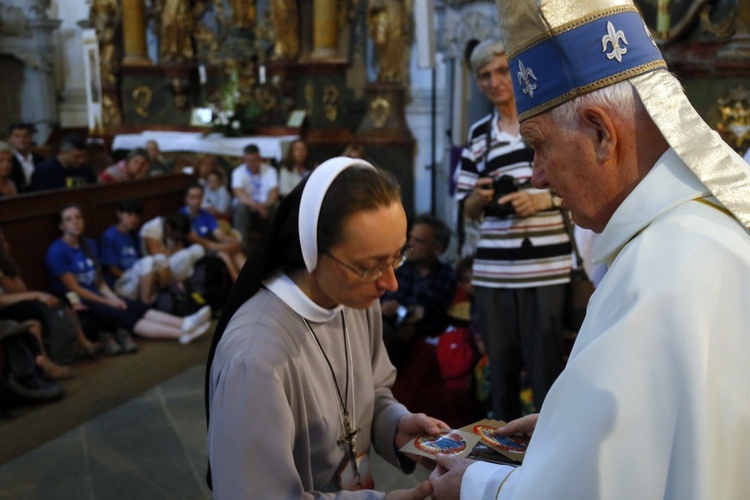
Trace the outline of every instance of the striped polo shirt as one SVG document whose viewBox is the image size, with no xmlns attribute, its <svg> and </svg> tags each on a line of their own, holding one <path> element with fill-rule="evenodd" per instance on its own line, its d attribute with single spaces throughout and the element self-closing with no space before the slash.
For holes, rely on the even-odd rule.
<svg viewBox="0 0 750 500">
<path fill-rule="evenodd" d="M 568 283 L 571 266 L 571 245 L 561 213 L 555 208 L 526 218 L 512 215 L 502 218 L 485 215 L 480 224 L 480 234 L 473 267 L 473 285 L 496 288 L 524 288 Z M 530 183 L 532 171 L 533 150 L 526 145 L 520 136 L 516 137 L 500 130 L 497 125 L 497 116 L 496 112 L 478 121 L 471 127 L 467 143 L 462 152 L 461 164 L 457 177 L 457 200 L 461 200 L 471 193 L 477 180 L 481 176 L 489 174 L 496 178 L 505 175 L 512 175 L 523 188 L 533 194 L 548 191 L 534 188 Z"/>
</svg>

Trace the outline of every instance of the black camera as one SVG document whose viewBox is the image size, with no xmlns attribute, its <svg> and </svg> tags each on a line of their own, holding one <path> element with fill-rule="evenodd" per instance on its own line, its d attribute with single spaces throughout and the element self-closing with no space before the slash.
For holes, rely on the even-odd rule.
<svg viewBox="0 0 750 500">
<path fill-rule="evenodd" d="M 497 200 L 510 193 L 518 191 L 521 187 L 516 178 L 510 175 L 503 175 L 493 179 L 492 187 L 494 190 L 493 198 L 489 205 L 485 206 L 485 215 L 500 218 L 504 218 L 515 213 L 513 205 L 509 202 L 502 204 L 497 204 Z M 485 177 L 492 177 L 488 175 Z"/>
</svg>

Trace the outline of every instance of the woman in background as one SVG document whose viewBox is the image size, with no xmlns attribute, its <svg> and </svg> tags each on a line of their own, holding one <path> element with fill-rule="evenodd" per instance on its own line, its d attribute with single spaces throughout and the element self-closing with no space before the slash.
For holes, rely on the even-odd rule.
<svg viewBox="0 0 750 500">
<path fill-rule="evenodd" d="M 282 197 L 290 193 L 299 182 L 308 176 L 315 166 L 309 157 L 309 152 L 307 144 L 301 139 L 297 139 L 291 143 L 289 151 L 280 164 L 279 173 L 279 193 Z"/>
<path fill-rule="evenodd" d="M 106 168 L 98 175 L 98 183 L 114 183 L 140 179 L 145 177 L 149 171 L 148 154 L 144 149 L 137 148 L 133 150 L 122 160 Z"/>
</svg>

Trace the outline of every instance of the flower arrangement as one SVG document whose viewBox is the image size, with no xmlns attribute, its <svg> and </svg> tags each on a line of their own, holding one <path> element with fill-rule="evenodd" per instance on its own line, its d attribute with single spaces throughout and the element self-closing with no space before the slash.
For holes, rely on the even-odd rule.
<svg viewBox="0 0 750 500">
<path fill-rule="evenodd" d="M 252 66 L 248 66 L 245 70 L 241 72 L 236 62 L 231 60 L 226 62 L 223 81 L 210 105 L 212 115 L 209 133 L 220 133 L 229 137 L 241 135 L 250 131 L 262 114 L 262 110 L 253 96 L 253 92 L 256 81 Z"/>
<path fill-rule="evenodd" d="M 241 96 L 239 74 L 237 70 L 236 65 L 232 63 L 227 65 L 226 77 L 219 90 L 216 102 L 211 102 L 210 107 L 212 114 L 210 127 L 212 132 L 217 133 L 221 133 L 226 136 L 235 136 L 240 134 L 242 126 L 237 114 Z"/>
</svg>

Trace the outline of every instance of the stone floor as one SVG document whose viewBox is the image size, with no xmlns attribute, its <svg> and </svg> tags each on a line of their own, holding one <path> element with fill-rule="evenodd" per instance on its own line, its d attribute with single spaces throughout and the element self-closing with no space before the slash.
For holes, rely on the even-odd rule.
<svg viewBox="0 0 750 500">
<path fill-rule="evenodd" d="M 203 402 L 203 366 L 196 366 L 119 407 L 107 412 L 64 435 L 0 467 L 0 500 L 49 499 L 115 500 L 120 499 L 206 499 L 212 497 L 204 481 L 207 456 L 205 444 L 205 422 Z M 405 476 L 375 455 L 372 466 L 378 488 L 386 491 L 413 486 L 426 477 L 427 471 L 420 468 L 411 476 Z"/>
</svg>

